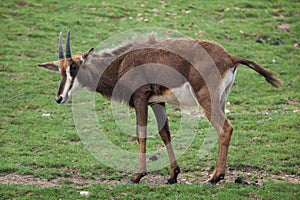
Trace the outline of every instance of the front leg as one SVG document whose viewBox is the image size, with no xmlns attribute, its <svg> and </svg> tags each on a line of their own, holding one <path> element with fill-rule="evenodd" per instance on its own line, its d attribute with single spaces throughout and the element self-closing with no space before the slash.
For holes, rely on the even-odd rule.
<svg viewBox="0 0 300 200">
<path fill-rule="evenodd" d="M 127 183 L 132 184 L 139 183 L 141 179 L 141 178 L 145 176 L 147 172 L 146 165 L 146 149 L 147 129 L 147 124 L 148 110 L 147 106 L 148 106 L 147 100 L 143 100 L 142 98 L 135 98 L 134 104 L 135 108 L 137 125 L 136 126 L 136 133 L 139 146 L 139 160 L 138 169 L 131 180 Z"/>
<path fill-rule="evenodd" d="M 177 183 L 177 177 L 180 172 L 180 169 L 176 160 L 175 153 L 174 153 L 171 141 L 170 131 L 166 112 L 165 103 L 161 103 L 159 104 L 155 104 L 151 106 L 157 120 L 158 125 L 159 133 L 166 147 L 170 163 L 170 174 L 169 178 L 164 182 L 167 184 L 172 184 Z"/>
</svg>

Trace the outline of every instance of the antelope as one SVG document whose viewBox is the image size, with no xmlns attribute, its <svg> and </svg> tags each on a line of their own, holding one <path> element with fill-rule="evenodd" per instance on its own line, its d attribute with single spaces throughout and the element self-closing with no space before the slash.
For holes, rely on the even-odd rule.
<svg viewBox="0 0 300 200">
<path fill-rule="evenodd" d="M 166 110 L 166 103 L 178 105 L 191 106 L 195 104 L 199 105 L 218 134 L 218 154 L 214 171 L 205 183 L 210 184 L 215 184 L 224 178 L 229 145 L 233 129 L 232 125 L 226 117 L 225 110 L 226 99 L 234 81 L 238 66 L 244 65 L 252 69 L 264 77 L 272 86 L 279 88 L 282 84 L 281 80 L 274 77 L 272 72 L 252 61 L 231 55 L 219 44 L 210 41 L 193 39 L 172 39 L 158 40 L 152 35 L 145 41 L 133 41 L 114 49 L 96 53 L 93 48 L 84 53 L 72 56 L 70 45 L 70 31 L 68 31 L 66 42 L 66 58 L 63 53 L 62 43 L 62 32 L 59 37 L 58 61 L 49 62 L 38 64 L 38 66 L 54 71 L 59 71 L 62 77 L 55 100 L 59 104 L 66 103 L 71 96 L 84 87 L 92 91 L 100 93 L 109 99 L 124 102 L 135 110 L 136 118 L 136 133 L 139 146 L 139 164 L 136 172 L 128 183 L 133 184 L 138 183 L 147 174 L 146 161 L 146 150 L 148 106 L 151 107 L 157 120 L 159 133 L 166 147 L 170 163 L 170 172 L 166 184 L 172 184 L 177 183 L 177 177 L 180 172 L 180 168 L 177 162 L 171 141 L 170 132 Z"/>
</svg>

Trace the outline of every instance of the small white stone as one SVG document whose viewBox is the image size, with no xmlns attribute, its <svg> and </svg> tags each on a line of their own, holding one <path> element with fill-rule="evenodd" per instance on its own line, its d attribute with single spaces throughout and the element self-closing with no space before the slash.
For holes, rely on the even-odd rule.
<svg viewBox="0 0 300 200">
<path fill-rule="evenodd" d="M 271 61 L 274 63 L 277 61 L 274 59 Z"/>
<path fill-rule="evenodd" d="M 81 191 L 79 192 L 81 196 L 88 196 L 90 193 L 87 191 Z"/>
</svg>

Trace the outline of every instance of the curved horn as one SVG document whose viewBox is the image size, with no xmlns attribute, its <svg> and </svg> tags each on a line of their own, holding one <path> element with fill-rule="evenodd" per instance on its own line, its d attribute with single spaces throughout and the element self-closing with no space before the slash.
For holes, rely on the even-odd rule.
<svg viewBox="0 0 300 200">
<path fill-rule="evenodd" d="M 69 29 L 67 35 L 66 50 L 66 58 L 71 58 L 71 54 L 70 41 L 70 31 Z"/>
<path fill-rule="evenodd" d="M 62 32 L 60 32 L 59 39 L 58 54 L 60 60 L 63 59 L 64 59 L 64 54 L 62 46 Z"/>
</svg>

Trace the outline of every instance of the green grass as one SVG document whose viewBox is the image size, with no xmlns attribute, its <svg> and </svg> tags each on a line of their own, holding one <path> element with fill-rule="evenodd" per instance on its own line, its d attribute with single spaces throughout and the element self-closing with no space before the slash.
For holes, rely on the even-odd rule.
<svg viewBox="0 0 300 200">
<path fill-rule="evenodd" d="M 299 177 L 300 155 L 299 135 L 300 121 L 299 109 L 300 105 L 300 49 L 295 46 L 300 44 L 299 1 L 252 1 L 248 0 L 236 1 L 157 1 L 153 2 L 139 1 L 65 1 L 47 0 L 41 1 L 17 0 L 0 2 L 0 86 L 1 90 L 0 123 L 0 175 L 15 173 L 22 176 L 26 175 L 51 180 L 58 178 L 65 178 L 61 187 L 47 188 L 36 186 L 17 184 L 6 185 L 0 182 L 0 197 L 13 199 L 45 197 L 51 199 L 86 198 L 79 195 L 79 191 L 86 190 L 91 192 L 90 198 L 142 199 L 157 198 L 183 199 L 187 198 L 220 199 L 299 199 L 300 185 L 283 180 L 279 183 L 266 179 L 262 187 L 242 186 L 224 182 L 212 187 L 202 187 L 198 184 L 181 184 L 173 186 L 140 185 L 134 186 L 107 184 L 96 184 L 79 188 L 72 185 L 68 179 L 74 172 L 84 178 L 95 179 L 101 175 L 103 180 L 117 180 L 123 177 L 130 178 L 130 174 L 112 169 L 97 161 L 85 148 L 76 131 L 70 104 L 58 105 L 53 101 L 60 79 L 59 75 L 38 68 L 37 63 L 56 60 L 58 32 L 72 30 L 72 49 L 74 53 L 87 50 L 113 35 L 135 28 L 162 27 L 176 30 L 190 37 L 213 40 L 221 44 L 232 54 L 253 60 L 274 71 L 278 77 L 284 81 L 283 87 L 277 90 L 272 87 L 254 72 L 241 66 L 228 99 L 229 118 L 234 127 L 227 165 L 232 169 L 247 173 L 256 170 L 263 172 L 266 177 L 273 175 L 295 175 Z M 188 151 L 178 159 L 183 172 L 190 172 L 201 178 L 206 178 L 198 174 L 201 169 L 210 170 L 216 159 L 216 148 L 201 160 L 199 158 L 199 148 L 204 136 L 200 133 L 209 126 L 206 121 L 202 120 L 195 138 Z M 137 144 L 133 144 L 134 138 L 122 133 L 110 119 L 110 113 L 106 113 L 105 128 L 110 139 L 115 143 L 133 152 L 137 151 Z M 177 129 L 180 116 L 174 111 L 175 107 L 169 107 L 170 122 L 173 133 Z M 102 96 L 96 95 L 96 111 L 109 110 L 110 105 Z M 162 143 L 157 135 L 149 140 L 149 150 L 153 150 Z M 255 41 L 261 37 L 272 41 L 280 39 L 280 45 L 273 45 L 264 40 L 262 44 Z M 288 31 L 278 29 L 281 24 L 289 24 Z M 155 172 L 167 176 L 167 167 Z"/>
<path fill-rule="evenodd" d="M 41 188 L 34 186 L 10 185 L 0 185 L 1 192 L 4 198 L 25 199 L 54 199 L 52 198 L 61 199 L 87 199 L 87 196 L 81 196 L 79 191 L 89 191 L 88 199 L 111 199 L 109 198 L 118 199 L 225 199 L 223 200 L 232 199 L 287 199 L 296 200 L 299 195 L 299 189 L 296 185 L 292 185 L 268 183 L 264 187 L 246 186 L 231 184 L 222 185 L 222 187 L 212 186 L 208 186 L 190 185 L 188 186 L 180 184 L 172 186 L 164 186 L 158 187 L 146 185 L 135 185 L 131 186 L 123 185 L 112 186 L 104 185 L 92 185 L 88 187 L 78 189 L 67 186 L 60 188 Z M 287 194 L 286 190 L 290 191 Z"/>
</svg>

